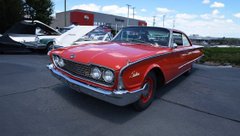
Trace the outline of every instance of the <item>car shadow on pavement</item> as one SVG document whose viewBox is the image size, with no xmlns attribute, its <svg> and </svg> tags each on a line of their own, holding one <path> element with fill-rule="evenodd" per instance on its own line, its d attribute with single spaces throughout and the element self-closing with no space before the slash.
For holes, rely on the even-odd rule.
<svg viewBox="0 0 240 136">
<path fill-rule="evenodd" d="M 165 85 L 158 90 L 155 97 L 157 99 L 161 99 L 161 97 L 171 91 L 172 89 L 176 87 L 180 84 L 185 80 L 188 78 L 190 78 L 193 74 L 197 72 L 198 70 L 197 68 L 193 68 L 190 73 L 191 74 L 184 74 L 175 79 L 166 85 Z"/>
<path fill-rule="evenodd" d="M 78 92 L 70 88 L 64 84 L 62 84 L 51 89 L 54 91 L 58 94 L 70 104 L 74 106 L 80 108 L 78 109 L 83 110 L 86 112 L 90 114 L 117 124 L 122 124 L 132 119 L 138 115 L 140 113 L 135 111 L 134 110 L 131 106 L 131 105 L 123 107 L 117 106 L 97 99 L 93 97 Z"/>
</svg>

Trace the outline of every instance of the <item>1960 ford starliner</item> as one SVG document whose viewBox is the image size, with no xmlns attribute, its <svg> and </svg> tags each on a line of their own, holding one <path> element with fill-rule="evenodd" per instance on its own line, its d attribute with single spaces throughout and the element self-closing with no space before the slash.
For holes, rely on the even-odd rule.
<svg viewBox="0 0 240 136">
<path fill-rule="evenodd" d="M 123 106 L 131 104 L 138 110 L 144 110 L 152 103 L 155 94 L 159 87 L 170 82 L 177 77 L 191 70 L 193 62 L 199 59 L 203 56 L 202 50 L 200 46 L 193 46 L 186 35 L 182 32 L 177 30 L 154 27 L 126 27 L 119 32 L 111 42 L 94 44 L 89 44 L 59 49 L 51 51 L 50 55 L 52 62 L 48 67 L 53 75 L 71 87 L 76 90 L 116 105 Z"/>
</svg>

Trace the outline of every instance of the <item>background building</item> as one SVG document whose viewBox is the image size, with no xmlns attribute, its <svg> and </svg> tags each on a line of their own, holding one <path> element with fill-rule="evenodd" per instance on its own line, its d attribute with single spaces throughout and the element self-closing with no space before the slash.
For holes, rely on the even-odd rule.
<svg viewBox="0 0 240 136">
<path fill-rule="evenodd" d="M 104 25 L 111 26 L 113 29 L 118 30 L 122 28 L 123 27 L 127 26 L 128 18 L 119 16 L 101 13 L 94 12 L 90 11 L 80 10 L 71 10 L 66 12 L 66 26 L 69 26 L 73 24 L 78 25 Z M 55 28 L 58 27 L 65 27 L 64 16 L 64 12 L 59 12 L 61 13 L 56 13 L 56 19 L 53 20 L 53 22 L 51 26 Z M 147 26 L 147 25 L 146 21 L 129 18 L 129 26 Z"/>
</svg>

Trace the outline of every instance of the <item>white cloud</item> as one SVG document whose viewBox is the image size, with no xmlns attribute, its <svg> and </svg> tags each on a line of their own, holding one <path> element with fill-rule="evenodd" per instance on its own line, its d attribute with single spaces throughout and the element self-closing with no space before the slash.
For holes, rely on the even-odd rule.
<svg viewBox="0 0 240 136">
<path fill-rule="evenodd" d="M 167 8 L 161 8 L 159 7 L 155 9 L 161 14 L 166 14 L 174 11 L 175 10 L 171 10 Z"/>
<path fill-rule="evenodd" d="M 219 10 L 216 9 L 212 11 L 212 15 L 218 15 L 220 13 Z"/>
<path fill-rule="evenodd" d="M 209 7 L 214 8 L 221 8 L 225 7 L 225 4 L 220 2 L 215 2 Z"/>
<path fill-rule="evenodd" d="M 210 0 L 203 0 L 202 3 L 205 4 L 209 4 L 210 2 Z"/>
<path fill-rule="evenodd" d="M 233 15 L 235 16 L 233 17 L 240 18 L 240 12 Z"/>
<path fill-rule="evenodd" d="M 118 15 L 123 16 L 127 16 L 127 7 L 121 7 L 117 5 L 111 5 L 103 6 L 97 5 L 93 3 L 89 3 L 91 4 L 86 4 L 76 5 L 71 8 L 72 9 L 80 9 L 85 10 L 98 12 L 102 12 L 104 13 Z M 129 13 L 131 13 L 131 8 L 130 11 Z"/>
<path fill-rule="evenodd" d="M 147 10 L 143 8 L 144 9 L 139 10 L 142 12 L 146 12 Z"/>
<path fill-rule="evenodd" d="M 197 19 L 189 20 L 185 20 L 178 18 L 176 20 L 176 29 L 182 30 L 188 34 L 198 34 L 202 36 L 206 36 L 225 37 L 239 37 L 240 25 L 233 22 L 233 20 L 229 19 L 219 19 L 207 20 Z M 173 24 L 170 24 L 170 28 L 172 25 Z"/>
<path fill-rule="evenodd" d="M 89 3 L 91 4 L 86 4 L 76 5 L 71 8 L 72 9 L 79 9 L 91 11 L 99 12 L 101 10 L 101 6 L 97 5 L 93 3 Z"/>
<path fill-rule="evenodd" d="M 176 18 L 179 19 L 189 20 L 194 19 L 198 17 L 197 15 L 191 14 L 181 13 L 183 14 L 176 14 Z"/>
<path fill-rule="evenodd" d="M 135 19 L 143 20 L 147 22 L 148 26 L 152 26 L 153 22 L 153 17 L 149 16 L 145 16 L 135 15 Z M 160 19 L 156 18 L 156 22 Z"/>
<path fill-rule="evenodd" d="M 231 23 L 233 23 L 233 20 L 229 19 L 227 19 L 226 22 Z"/>
<path fill-rule="evenodd" d="M 221 19 L 224 19 L 225 17 L 225 16 L 220 14 L 219 10 L 216 9 L 211 12 L 213 13 L 207 14 L 209 13 L 200 15 L 201 18 L 207 20 Z"/>
<path fill-rule="evenodd" d="M 109 5 L 107 6 L 103 6 L 102 8 L 102 12 L 104 12 L 110 14 L 118 15 L 122 15 L 126 16 L 128 11 L 127 7 L 121 7 L 117 5 Z M 130 14 L 130 11 L 129 12 Z"/>
</svg>

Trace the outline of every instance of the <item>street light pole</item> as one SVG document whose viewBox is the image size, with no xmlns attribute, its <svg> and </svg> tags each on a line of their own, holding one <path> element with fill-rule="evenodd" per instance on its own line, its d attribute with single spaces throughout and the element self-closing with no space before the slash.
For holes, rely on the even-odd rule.
<svg viewBox="0 0 240 136">
<path fill-rule="evenodd" d="M 67 22 L 66 19 L 66 0 L 64 0 L 64 26 L 66 27 Z"/>
<path fill-rule="evenodd" d="M 156 16 L 153 16 L 153 26 L 155 26 L 155 20 Z"/>
<path fill-rule="evenodd" d="M 164 28 L 165 19 L 166 15 L 163 15 L 163 26 Z"/>
<path fill-rule="evenodd" d="M 127 4 L 128 10 L 127 22 L 127 26 L 129 26 L 129 9 L 131 5 Z"/>
<path fill-rule="evenodd" d="M 131 8 L 133 9 L 133 18 L 134 20 L 135 11 L 134 13 L 135 7 Z"/>
</svg>

